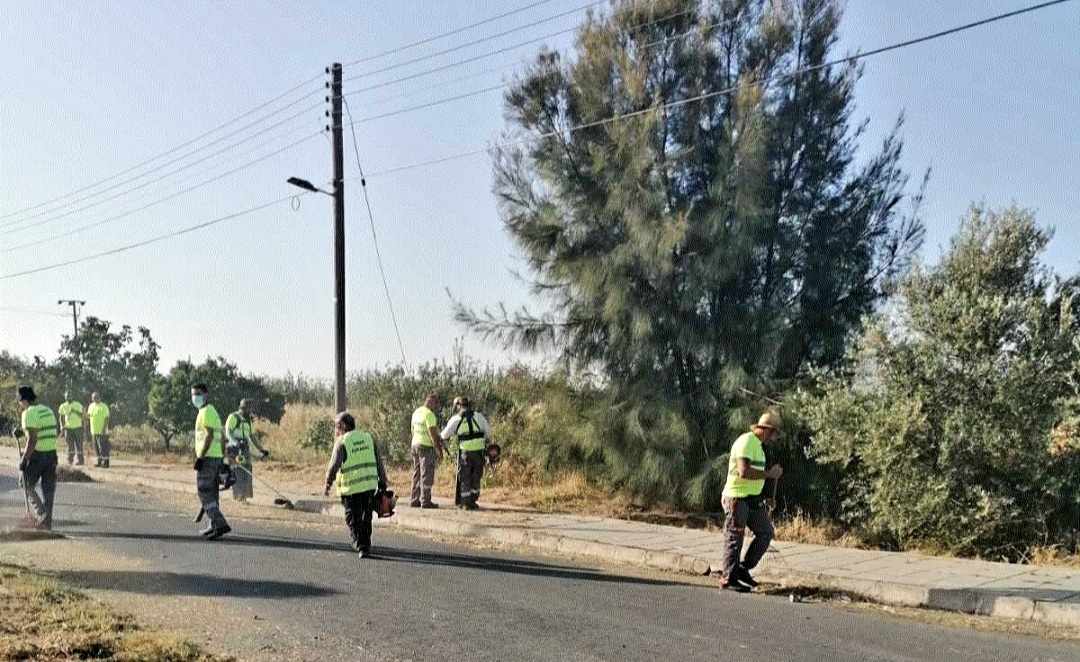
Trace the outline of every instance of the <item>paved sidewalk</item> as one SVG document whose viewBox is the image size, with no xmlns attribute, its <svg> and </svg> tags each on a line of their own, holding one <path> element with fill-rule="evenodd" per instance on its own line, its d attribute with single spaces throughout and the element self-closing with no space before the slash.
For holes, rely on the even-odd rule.
<svg viewBox="0 0 1080 662">
<path fill-rule="evenodd" d="M 809 586 L 855 593 L 886 604 L 942 609 L 1080 627 L 1080 571 L 890 552 L 860 550 L 776 541 L 755 573 L 762 580 L 789 586 Z M 704 575 L 720 568 L 722 543 L 721 533 L 589 516 L 546 514 L 491 504 L 481 512 L 461 512 L 444 501 L 440 510 L 411 509 L 400 499 L 397 514 L 376 524 L 502 544 L 529 546 L 549 553 L 596 558 L 637 567 Z M 112 469 L 84 468 L 94 479 L 191 493 L 195 490 L 193 472 L 186 466 L 146 465 L 114 459 Z M 321 497 L 318 486 L 274 482 L 299 510 L 343 517 L 340 501 Z M 274 495 L 257 481 L 253 503 L 272 507 Z M 0 461 L 14 463 L 14 450 L 9 448 L 0 453 Z M 226 514 L 237 507 L 227 495 L 222 501 Z"/>
</svg>

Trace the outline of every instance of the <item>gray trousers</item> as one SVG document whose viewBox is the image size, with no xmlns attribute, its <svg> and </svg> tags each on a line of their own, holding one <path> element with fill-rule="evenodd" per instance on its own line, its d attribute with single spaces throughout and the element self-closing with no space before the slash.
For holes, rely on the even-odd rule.
<svg viewBox="0 0 1080 662">
<path fill-rule="evenodd" d="M 725 541 L 722 567 L 725 578 L 730 577 L 736 566 L 740 564 L 740 556 L 742 551 L 745 529 L 749 528 L 754 535 L 753 540 L 747 549 L 741 563 L 747 570 L 754 568 L 765 554 L 774 535 L 774 528 L 763 500 L 750 501 L 746 499 L 736 499 L 725 497 L 721 500 L 726 514 L 724 527 Z"/>
<path fill-rule="evenodd" d="M 76 460 L 81 464 L 84 463 L 83 436 L 81 428 L 73 428 L 64 430 L 64 435 L 67 451 L 67 460 L 69 464 Z"/>
<path fill-rule="evenodd" d="M 23 485 L 31 507 L 40 523 L 47 527 L 51 527 L 56 486 L 57 456 L 55 451 L 39 452 L 35 451 L 31 456 L 29 464 L 23 475 Z M 36 488 L 40 481 L 41 487 L 41 493 L 40 497 Z"/>
<path fill-rule="evenodd" d="M 435 472 L 437 461 L 437 455 L 434 447 L 422 446 L 411 446 L 411 453 L 413 466 L 411 500 L 411 504 L 430 504 L 432 489 L 435 479 Z"/>
<path fill-rule="evenodd" d="M 197 490 L 200 503 L 209 519 L 209 526 L 213 529 L 220 529 L 227 526 L 227 522 L 219 507 L 218 474 L 223 460 L 219 458 L 204 458 L 201 469 L 196 473 Z"/>
<path fill-rule="evenodd" d="M 99 460 L 109 460 L 111 447 L 107 433 L 103 434 L 92 434 L 96 455 Z"/>
<path fill-rule="evenodd" d="M 459 494 L 461 503 L 475 505 L 480 495 L 481 484 L 484 468 L 485 455 L 484 451 L 466 451 L 461 454 L 458 469 L 458 480 Z"/>
</svg>

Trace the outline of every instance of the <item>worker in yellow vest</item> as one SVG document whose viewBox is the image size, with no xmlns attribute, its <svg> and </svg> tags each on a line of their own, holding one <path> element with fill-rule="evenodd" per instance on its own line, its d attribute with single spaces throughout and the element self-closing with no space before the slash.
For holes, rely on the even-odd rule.
<svg viewBox="0 0 1080 662">
<path fill-rule="evenodd" d="M 87 416 L 89 420 L 90 433 L 94 444 L 96 456 L 96 466 L 103 468 L 109 468 L 110 460 L 109 423 L 110 413 L 109 407 L 101 400 L 99 393 L 95 392 L 91 396 L 91 403 L 87 409 Z"/>
<path fill-rule="evenodd" d="M 438 407 L 439 399 L 437 394 L 431 393 L 426 396 L 424 404 L 415 410 L 411 419 L 412 438 L 411 447 L 412 466 L 413 468 L 410 507 L 437 508 L 438 504 L 434 503 L 431 499 L 437 461 L 441 461 L 445 453 L 445 446 L 437 428 L 437 420 L 434 410 Z"/>
<path fill-rule="evenodd" d="M 194 450 L 197 492 L 203 511 L 209 520 L 208 527 L 199 533 L 208 540 L 214 540 L 230 532 L 231 528 L 220 510 L 219 497 L 219 475 L 223 466 L 225 445 L 222 422 L 216 408 L 208 402 L 208 387 L 202 382 L 191 387 L 191 403 L 198 411 L 195 426 Z"/>
<path fill-rule="evenodd" d="M 720 588 L 743 593 L 758 585 L 750 573 L 766 552 L 775 533 L 763 492 L 765 479 L 778 480 L 784 472 L 779 463 L 766 470 L 766 458 L 763 446 L 777 437 L 781 418 L 770 412 L 765 412 L 751 428 L 734 442 L 729 455 L 729 472 L 722 496 L 722 503 L 726 515 L 724 529 L 726 539 L 723 554 L 723 575 Z M 740 562 L 746 527 L 752 531 L 754 537 Z"/>
<path fill-rule="evenodd" d="M 68 464 L 84 465 L 83 436 L 83 407 L 81 403 L 70 398 L 70 393 L 65 390 L 64 401 L 57 410 L 62 426 L 62 434 L 65 440 Z"/>
<path fill-rule="evenodd" d="M 25 436 L 26 444 L 20 459 L 19 467 L 29 506 L 35 514 L 28 513 L 24 525 L 41 530 L 51 530 L 56 482 L 57 461 L 56 446 L 59 427 L 57 418 L 49 407 L 39 404 L 32 386 L 24 385 L 17 388 L 18 404 L 21 410 L 21 430 L 17 431 L 17 436 Z M 39 481 L 41 485 L 40 498 L 36 489 Z"/>
<path fill-rule="evenodd" d="M 487 446 L 490 442 L 490 428 L 483 414 L 473 410 L 470 400 L 463 396 L 457 396 L 454 401 L 455 414 L 448 422 L 441 434 L 443 441 L 456 438 L 458 446 L 458 475 L 455 502 L 459 507 L 468 510 L 477 510 L 485 462 Z"/>
<path fill-rule="evenodd" d="M 251 411 L 251 400 L 245 398 L 240 400 L 238 409 L 227 417 L 225 425 L 225 433 L 227 440 L 226 453 L 232 460 L 233 469 L 239 469 L 235 475 L 235 481 L 232 486 L 232 492 L 235 500 L 243 502 L 253 497 L 253 481 L 252 448 L 259 451 L 263 459 L 269 458 L 269 452 L 260 445 L 254 432 Z"/>
<path fill-rule="evenodd" d="M 387 481 L 384 466 L 372 435 L 365 431 L 356 430 L 355 418 L 347 412 L 340 412 L 335 419 L 335 429 L 336 437 L 325 479 L 324 495 L 328 496 L 334 485 L 345 510 L 345 520 L 350 532 L 353 547 L 361 560 L 370 557 L 372 522 L 376 491 L 386 490 Z"/>
</svg>

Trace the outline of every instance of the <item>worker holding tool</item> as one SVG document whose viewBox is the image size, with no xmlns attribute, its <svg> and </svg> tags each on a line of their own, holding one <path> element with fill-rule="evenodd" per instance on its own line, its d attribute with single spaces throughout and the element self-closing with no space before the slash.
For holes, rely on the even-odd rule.
<svg viewBox="0 0 1080 662">
<path fill-rule="evenodd" d="M 373 510 L 375 506 L 376 491 L 385 491 L 387 486 L 385 470 L 372 435 L 365 431 L 357 431 L 354 417 L 345 411 L 335 417 L 335 441 L 325 479 L 324 495 L 328 495 L 335 484 L 345 511 L 345 519 L 351 535 L 353 548 L 358 554 L 360 560 L 370 557 Z"/>
<path fill-rule="evenodd" d="M 443 459 L 446 449 L 437 427 L 437 418 L 433 410 L 439 406 L 438 394 L 431 393 L 426 396 L 424 404 L 415 410 L 411 420 L 412 435 L 411 452 L 413 469 L 410 507 L 435 508 L 439 506 L 430 499 L 435 477 L 436 464 Z"/>
<path fill-rule="evenodd" d="M 191 403 L 198 411 L 195 426 L 195 436 L 194 443 L 195 459 L 193 467 L 196 472 L 197 490 L 202 509 L 209 519 L 208 527 L 199 533 L 208 540 L 214 540 L 230 532 L 231 528 L 220 510 L 219 497 L 219 475 L 224 464 L 224 446 L 221 420 L 216 408 L 208 402 L 208 388 L 204 383 L 198 383 L 191 387 Z"/>
<path fill-rule="evenodd" d="M 90 433 L 94 444 L 96 456 L 96 467 L 109 468 L 110 459 L 109 424 L 110 412 L 109 408 L 101 399 L 98 392 L 93 392 L 91 396 L 91 403 L 87 409 L 87 416 L 89 420 Z"/>
<path fill-rule="evenodd" d="M 17 390 L 18 404 L 21 410 L 21 435 L 17 432 L 16 439 L 23 435 L 26 440 L 25 450 L 21 449 L 19 468 L 28 508 L 26 526 L 46 531 L 51 530 L 56 482 L 57 461 L 56 446 L 59 427 L 56 416 L 48 406 L 37 404 L 35 392 L 30 385 L 21 385 Z M 40 498 L 36 489 L 39 481 L 41 485 Z"/>
<path fill-rule="evenodd" d="M 232 488 L 234 499 L 242 502 L 253 497 L 253 482 L 251 452 L 251 446 L 259 451 L 263 459 L 269 458 L 269 453 L 258 442 L 254 434 L 250 410 L 252 402 L 248 399 L 241 399 L 237 410 L 228 416 L 225 425 L 225 434 L 228 441 L 226 452 L 232 460 L 234 470 L 238 468 Z"/>
<path fill-rule="evenodd" d="M 758 585 L 750 573 L 765 554 L 773 537 L 774 530 L 763 495 L 765 479 L 778 480 L 784 471 L 778 463 L 766 470 L 766 459 L 763 446 L 776 438 L 780 424 L 779 416 L 766 411 L 749 432 L 742 435 L 734 442 L 729 455 L 729 471 L 722 497 L 723 508 L 726 514 L 724 528 L 726 540 L 724 549 L 721 588 L 743 593 Z M 740 563 L 744 535 L 747 526 L 752 531 L 754 537 Z"/>
<path fill-rule="evenodd" d="M 490 428 L 483 414 L 473 410 L 470 400 L 463 396 L 457 396 L 453 404 L 455 413 L 448 422 L 441 434 L 443 440 L 456 438 L 458 446 L 458 468 L 455 504 L 467 510 L 477 510 L 487 447 L 490 442 Z"/>
<path fill-rule="evenodd" d="M 71 399 L 69 391 L 64 391 L 64 401 L 59 407 L 57 412 L 61 420 L 62 428 L 62 434 L 65 440 L 68 464 L 84 465 L 83 436 L 83 407 L 80 402 Z"/>
</svg>

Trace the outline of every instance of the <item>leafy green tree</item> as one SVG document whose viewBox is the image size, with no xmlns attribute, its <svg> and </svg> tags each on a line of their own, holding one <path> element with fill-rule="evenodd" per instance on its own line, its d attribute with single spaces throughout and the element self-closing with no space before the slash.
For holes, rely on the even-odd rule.
<svg viewBox="0 0 1080 662">
<path fill-rule="evenodd" d="M 1031 545 L 1062 544 L 1076 551 L 1080 514 L 1080 427 L 1078 421 L 1080 349 L 1072 286 L 1055 278 L 1039 260 L 1049 237 L 1028 212 L 1014 207 L 995 212 L 973 208 L 939 265 L 915 270 L 901 285 L 896 309 L 878 316 L 852 352 L 850 371 L 827 381 L 821 393 L 808 399 L 806 410 L 814 430 L 813 449 L 817 458 L 843 467 L 844 476 L 835 486 L 847 522 L 901 548 L 929 544 L 957 552 L 1020 558 Z"/>
<path fill-rule="evenodd" d="M 254 403 L 252 414 L 278 424 L 284 412 L 284 398 L 279 394 L 270 390 L 260 378 L 243 374 L 223 357 L 207 358 L 200 366 L 187 361 L 179 361 L 165 377 L 158 376 L 149 390 L 148 403 L 150 424 L 160 435 L 167 451 L 170 447 L 171 440 L 179 435 L 193 432 L 196 412 L 190 401 L 192 384 L 205 383 L 210 390 L 210 402 L 216 407 L 223 418 L 237 407 L 240 399 L 249 397 Z"/>
<path fill-rule="evenodd" d="M 110 407 L 110 418 L 113 424 L 140 424 L 146 421 L 148 415 L 146 395 L 156 374 L 160 346 L 152 337 L 148 328 L 123 325 L 117 330 L 112 323 L 90 315 L 80 324 L 78 337 L 63 336 L 58 357 L 48 368 L 49 400 L 59 403 L 63 396 L 63 390 L 68 390 L 86 405 L 92 392 L 97 391 Z"/>
<path fill-rule="evenodd" d="M 605 457 L 618 482 L 649 498 L 654 494 L 700 506 L 718 501 L 716 486 L 726 468 L 722 453 L 755 413 L 743 389 L 773 391 L 786 387 L 809 366 L 835 364 L 843 355 L 846 341 L 883 296 L 885 284 L 905 270 L 923 235 L 919 220 L 900 211 L 909 180 L 898 166 L 902 143 L 895 130 L 876 151 L 860 144 L 866 124 L 852 121 L 857 66 L 823 67 L 795 75 L 796 70 L 822 65 L 834 53 L 841 13 L 837 2 L 826 0 L 622 1 L 614 2 L 610 14 L 591 17 L 578 36 L 573 56 L 545 51 L 505 95 L 505 110 L 514 135 L 529 139 L 497 150 L 494 177 L 501 218 L 532 272 L 534 293 L 550 304 L 550 314 L 456 307 L 456 318 L 487 339 L 526 349 L 553 347 L 574 369 L 600 370 L 612 389 L 601 427 Z M 630 114 L 635 117 L 610 123 L 606 118 Z"/>
</svg>

